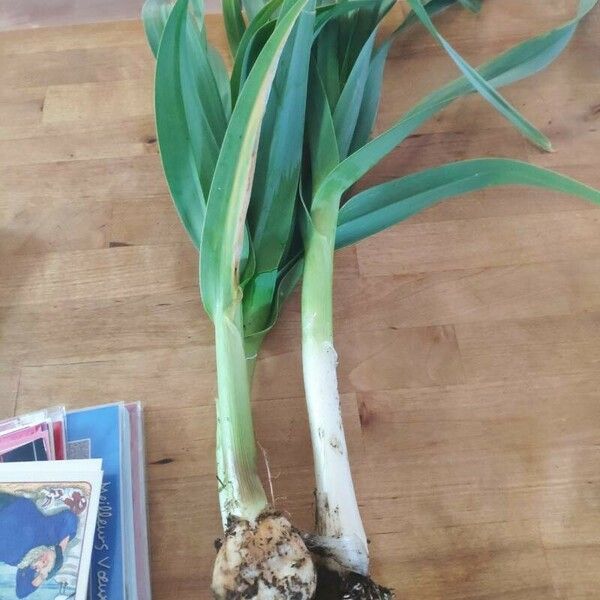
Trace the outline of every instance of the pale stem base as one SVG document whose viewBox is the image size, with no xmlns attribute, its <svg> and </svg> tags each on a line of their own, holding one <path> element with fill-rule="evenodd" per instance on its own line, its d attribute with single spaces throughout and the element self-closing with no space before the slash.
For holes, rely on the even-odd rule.
<svg viewBox="0 0 600 600">
<path fill-rule="evenodd" d="M 302 294 L 302 349 L 304 382 L 315 465 L 318 535 L 339 540 L 343 567 L 364 574 L 368 573 L 368 556 L 367 539 L 357 503 L 350 466 L 342 419 L 337 377 L 337 357 L 332 340 L 332 296 L 333 248 L 324 236 L 314 233 L 307 247 Z"/>
</svg>

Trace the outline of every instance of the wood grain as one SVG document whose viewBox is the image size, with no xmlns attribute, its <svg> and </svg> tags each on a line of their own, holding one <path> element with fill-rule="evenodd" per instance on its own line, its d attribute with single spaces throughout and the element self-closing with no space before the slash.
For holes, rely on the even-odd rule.
<svg viewBox="0 0 600 600">
<path fill-rule="evenodd" d="M 539 190 L 507 188 L 482 192 L 441 204 L 390 231 L 340 253 L 336 261 L 335 317 L 343 411 L 360 502 L 371 541 L 374 574 L 406 600 L 598 600 L 600 590 L 600 211 L 580 201 Z M 0 417 L 60 402 L 74 408 L 119 400 L 142 400 L 146 409 L 154 592 L 157 599 L 207 600 L 214 539 L 220 534 L 214 468 L 214 369 L 212 329 L 198 300 L 196 257 L 172 209 L 157 153 L 152 110 L 153 63 L 139 23 L 131 21 L 0 33 L 0 393 Z M 543 155 L 526 143 L 478 97 L 457 102 L 423 127 L 367 177 L 364 185 L 451 160 L 487 155 L 512 156 L 555 168 L 600 188 L 600 62 L 600 10 L 587 18 L 569 49 L 547 72 L 506 90 L 506 95 L 552 138 L 558 152 Z M 299 345 L 299 299 L 294 295 L 266 344 L 258 365 L 254 409 L 258 437 L 269 459 L 277 507 L 290 512 L 298 526 L 311 528 L 313 476 L 303 400 Z M 479 17 L 452 9 L 438 21 L 443 32 L 474 63 L 573 15 L 576 0 L 487 0 Z M 379 132 L 423 95 L 456 75 L 455 68 L 424 32 L 415 30 L 395 47 L 387 68 Z M 208 31 L 221 50 L 226 47 L 219 18 L 210 17 Z"/>
</svg>

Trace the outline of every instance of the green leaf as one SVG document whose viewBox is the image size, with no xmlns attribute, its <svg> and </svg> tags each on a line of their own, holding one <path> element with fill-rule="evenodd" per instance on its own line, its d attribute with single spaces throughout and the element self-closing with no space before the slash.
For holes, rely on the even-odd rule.
<svg viewBox="0 0 600 600">
<path fill-rule="evenodd" d="M 385 65 L 389 50 L 391 46 L 391 42 L 385 42 L 374 54 L 369 66 L 369 70 L 360 107 L 355 129 L 350 148 L 350 152 L 353 152 L 367 143 L 375 124 L 379 107 L 381 95 Z"/>
<path fill-rule="evenodd" d="M 266 25 L 272 21 L 272 17 L 282 4 L 283 0 L 270 0 L 263 8 L 255 18 L 250 22 L 239 43 L 238 50 L 236 54 L 231 76 L 231 85 L 232 95 L 234 102 L 238 95 L 240 89 L 252 65 L 249 62 L 250 52 L 255 39 L 258 34 Z M 264 41 L 269 38 L 267 36 Z"/>
<path fill-rule="evenodd" d="M 167 0 L 146 0 L 143 5 L 141 14 L 145 32 L 148 43 L 155 57 L 157 58 L 160 41 L 167 21 L 173 5 Z"/>
<path fill-rule="evenodd" d="M 340 160 L 338 146 L 333 119 L 322 80 L 318 69 L 314 60 L 311 61 L 308 106 L 309 117 L 307 127 L 307 136 L 311 168 L 311 178 L 312 188 L 316 190 L 329 173 L 339 164 Z"/>
<path fill-rule="evenodd" d="M 420 102 L 394 125 L 346 158 L 334 169 L 322 184 L 319 193 L 325 198 L 342 194 L 423 123 L 456 99 L 475 91 L 468 78 L 461 77 L 429 95 Z M 580 0 L 579 9 L 576 16 L 565 24 L 517 45 L 480 67 L 479 72 L 481 76 L 488 80 L 489 85 L 497 87 L 511 83 L 532 75 L 544 69 L 560 55 L 572 37 L 580 20 L 597 4 L 598 0 Z"/>
<path fill-rule="evenodd" d="M 547 151 L 552 149 L 550 141 L 524 117 L 480 75 L 480 73 L 469 65 L 454 49 L 439 32 L 419 0 L 408 0 L 410 5 L 418 17 L 431 34 L 445 50 L 473 86 L 486 100 L 512 123 L 522 134 L 539 147 Z"/>
<path fill-rule="evenodd" d="M 463 7 L 472 12 L 477 13 L 481 11 L 482 5 L 481 0 L 459 0 L 459 2 Z"/>
<path fill-rule="evenodd" d="M 377 49 L 373 54 L 369 68 L 369 72 L 350 149 L 353 152 L 366 144 L 375 125 L 380 102 L 385 65 L 389 52 L 396 38 L 419 20 L 412 10 L 402 23 Z M 454 4 L 458 0 L 433 0 L 424 5 L 429 15 L 434 15 Z"/>
<path fill-rule="evenodd" d="M 182 79 L 182 68 L 181 53 L 187 49 L 185 30 L 187 19 L 187 0 L 178 0 L 167 22 L 163 33 L 157 60 L 155 90 L 155 104 L 157 135 L 164 172 L 177 211 L 195 247 L 200 248 L 206 205 L 200 177 L 199 165 L 202 161 L 196 157 L 194 147 L 201 142 L 192 143 L 192 136 L 198 133 L 189 130 L 184 100 L 184 93 L 189 97 L 195 95 L 195 80 Z"/>
<path fill-rule="evenodd" d="M 203 18 L 203 14 L 197 12 L 198 8 L 193 11 L 188 11 L 187 26 L 187 46 L 182 48 L 181 55 L 181 63 L 186 63 L 187 71 L 181 75 L 194 82 L 196 90 L 196 103 L 201 105 L 208 124 L 217 143 L 220 147 L 227 125 L 226 109 L 223 105 L 221 87 L 214 70 L 215 62 L 211 56 L 210 47 L 207 40 Z"/>
<path fill-rule="evenodd" d="M 395 40 L 412 25 L 419 22 L 415 12 L 411 11 L 396 30 L 392 32 L 374 52 L 372 57 L 367 80 L 356 126 L 350 149 L 353 152 L 365 145 L 368 141 L 375 125 L 380 102 L 385 65 L 390 50 Z M 424 6 L 430 16 L 434 16 L 457 2 L 457 0 L 432 0 Z"/>
<path fill-rule="evenodd" d="M 267 1 L 263 0 L 242 0 L 244 9 L 249 21 L 252 21 L 257 15 L 264 7 Z"/>
<path fill-rule="evenodd" d="M 244 319 L 246 332 L 263 329 L 269 317 L 278 276 L 278 268 L 287 249 L 293 226 L 296 195 L 301 164 L 306 106 L 308 75 L 315 15 L 314 0 L 309 0 L 305 10 L 299 18 L 280 59 L 262 125 L 247 221 L 256 256 L 256 274 L 244 292 Z M 282 15 L 287 13 L 285 4 Z"/>
<path fill-rule="evenodd" d="M 290 260 L 289 267 L 280 274 L 276 285 L 274 299 L 272 303 L 270 317 L 262 330 L 252 332 L 245 338 L 246 354 L 249 357 L 255 356 L 266 334 L 272 329 L 276 322 L 283 306 L 300 281 L 302 275 L 303 265 L 302 255 L 300 252 Z"/>
<path fill-rule="evenodd" d="M 430 16 L 433 16 L 445 10 L 459 1 L 457 0 L 431 0 L 423 6 Z M 417 23 L 419 23 L 419 19 L 413 9 L 406 16 L 404 20 L 395 31 L 391 34 L 389 39 L 395 39 L 401 33 L 407 30 Z"/>
<path fill-rule="evenodd" d="M 241 0 L 223 0 L 222 5 L 223 15 L 225 28 L 231 55 L 235 58 L 237 54 L 239 44 L 245 31 L 246 25 L 242 13 L 242 9 Z"/>
<path fill-rule="evenodd" d="M 201 288 L 204 305 L 209 315 L 214 316 L 215 311 L 226 311 L 241 301 L 241 291 L 239 287 L 239 261 L 243 243 L 245 219 L 249 201 L 260 131 L 271 87 L 281 55 L 295 24 L 308 0 L 297 0 L 287 13 L 279 21 L 272 35 L 266 43 L 241 91 L 232 114 L 225 136 L 210 191 L 201 246 Z"/>
<path fill-rule="evenodd" d="M 394 0 L 383 0 L 373 7 L 360 8 L 355 12 L 340 20 L 340 34 L 339 38 L 341 67 L 340 74 L 340 79 L 343 84 L 347 81 L 351 71 L 364 46 L 378 26 L 380 22 L 394 5 Z"/>
<path fill-rule="evenodd" d="M 213 175 L 227 123 L 225 115 L 209 58 L 208 46 L 194 20 L 190 19 L 188 14 L 184 25 L 187 29 L 187 35 L 181 37 L 179 53 L 180 71 L 180 88 L 191 145 L 204 196 L 208 196 Z M 168 111 L 169 107 L 161 106 L 161 115 Z M 157 79 L 156 90 L 159 83 Z"/>
<path fill-rule="evenodd" d="M 317 37 L 328 22 L 353 12 L 360 8 L 377 8 L 381 5 L 381 0 L 344 0 L 341 2 L 330 4 L 320 7 L 317 11 L 317 16 L 315 26 L 314 36 Z"/>
<path fill-rule="evenodd" d="M 346 157 L 349 151 L 355 131 L 369 74 L 372 54 L 377 30 L 375 29 L 369 37 L 360 52 L 341 93 L 333 115 L 334 124 L 340 157 Z"/>
<path fill-rule="evenodd" d="M 254 248 L 246 226 L 246 233 L 244 237 L 244 246 L 242 252 L 242 256 L 240 260 L 240 271 L 241 275 L 240 280 L 240 287 L 243 288 L 250 282 L 255 273 L 256 263 Z"/>
<path fill-rule="evenodd" d="M 340 64 L 338 58 L 338 47 L 339 25 L 336 21 L 329 21 L 316 40 L 316 61 L 330 107 L 333 110 L 337 103 L 341 92 L 340 69 Z"/>
<path fill-rule="evenodd" d="M 339 211 L 336 244 L 338 248 L 353 244 L 393 225 L 445 199 L 485 188 L 507 185 L 527 185 L 561 192 L 579 197 L 600 205 L 600 191 L 594 189 L 563 175 L 519 161 L 507 159 L 477 159 L 452 163 L 426 170 L 375 186 L 356 195 L 343 205 Z"/>
<path fill-rule="evenodd" d="M 231 114 L 232 106 L 232 97 L 229 76 L 226 66 L 219 52 L 209 45 L 208 48 L 208 57 L 210 65 L 217 87 L 220 98 L 224 116 L 227 123 Z"/>
</svg>

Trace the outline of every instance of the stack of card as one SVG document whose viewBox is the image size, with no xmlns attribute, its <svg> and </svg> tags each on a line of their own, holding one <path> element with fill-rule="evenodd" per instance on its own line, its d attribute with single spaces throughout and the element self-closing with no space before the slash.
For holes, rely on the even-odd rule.
<svg viewBox="0 0 600 600">
<path fill-rule="evenodd" d="M 49 409 L 0 422 L 0 600 L 23 598 L 31 600 L 151 600 L 148 544 L 142 411 L 140 403 L 132 404 L 114 404 L 69 412 L 61 408 Z"/>
<path fill-rule="evenodd" d="M 0 422 L 0 462 L 21 462 L 32 461 L 65 460 L 66 450 L 65 421 L 66 417 L 64 408 L 59 407 L 41 411 L 20 417 Z"/>
</svg>

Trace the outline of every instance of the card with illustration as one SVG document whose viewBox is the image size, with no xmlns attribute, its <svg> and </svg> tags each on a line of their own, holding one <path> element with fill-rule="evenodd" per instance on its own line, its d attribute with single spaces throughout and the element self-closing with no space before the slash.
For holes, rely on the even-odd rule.
<svg viewBox="0 0 600 600">
<path fill-rule="evenodd" d="M 102 464 L 100 460 L 78 460 L 73 461 L 10 463 L 0 464 L 0 600 L 7 600 L 83 600 L 87 598 L 91 556 L 102 482 Z"/>
</svg>

